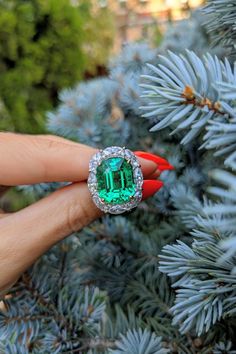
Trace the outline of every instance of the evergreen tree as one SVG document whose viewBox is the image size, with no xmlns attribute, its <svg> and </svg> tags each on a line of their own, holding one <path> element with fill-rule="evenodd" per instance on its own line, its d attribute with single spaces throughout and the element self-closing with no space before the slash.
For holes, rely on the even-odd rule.
<svg viewBox="0 0 236 354">
<path fill-rule="evenodd" d="M 2 300 L 2 308 L 0 320 L 1 353 L 68 353 L 111 354 L 214 353 L 236 353 L 235 333 L 236 329 L 235 309 L 236 301 L 235 255 L 236 247 L 235 223 L 236 179 L 235 175 L 236 74 L 233 66 L 235 27 L 231 22 L 236 16 L 236 8 L 233 0 L 209 0 L 206 9 L 210 30 L 228 46 L 231 53 L 230 60 L 221 60 L 215 56 L 190 51 L 180 54 L 170 52 L 158 57 L 158 49 L 154 50 L 143 44 L 124 47 L 122 54 L 110 63 L 110 77 L 79 84 L 75 89 L 64 90 L 60 96 L 61 103 L 57 111 L 48 115 L 48 127 L 52 132 L 99 147 L 121 143 L 132 149 L 149 150 L 166 157 L 176 170 L 162 173 L 164 188 L 149 200 L 141 203 L 130 215 L 106 216 L 61 242 L 43 256 L 25 273 Z M 25 189 L 41 196 L 57 188 L 58 184 L 42 184 Z"/>
<path fill-rule="evenodd" d="M 57 102 L 58 92 L 63 88 L 71 85 L 82 79 L 86 70 L 95 73 L 97 65 L 105 65 L 111 48 L 113 33 L 110 14 L 105 8 L 93 12 L 90 0 L 83 0 L 73 6 L 71 0 L 0 0 L 0 97 L 3 102 L 8 113 L 8 119 L 4 118 L 0 110 L 0 130 L 4 129 L 27 133 L 38 132 L 44 130 L 45 121 L 43 112 L 52 108 Z"/>
</svg>

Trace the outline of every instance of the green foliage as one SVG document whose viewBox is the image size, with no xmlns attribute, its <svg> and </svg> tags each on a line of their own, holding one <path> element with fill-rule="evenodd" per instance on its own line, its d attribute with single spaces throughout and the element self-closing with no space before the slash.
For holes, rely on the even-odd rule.
<svg viewBox="0 0 236 354">
<path fill-rule="evenodd" d="M 84 38 L 83 51 L 86 56 L 86 71 L 92 74 L 96 74 L 96 70 L 98 66 L 102 66 L 107 65 L 108 58 L 109 58 L 115 35 L 115 20 L 114 16 L 107 7 L 99 9 L 94 13 L 90 17 L 86 22 L 84 26 Z"/>
<path fill-rule="evenodd" d="M 158 47 L 161 43 L 163 39 L 163 34 L 160 29 L 157 23 L 156 23 L 153 30 L 152 38 L 152 42 L 155 47 Z"/>
<path fill-rule="evenodd" d="M 117 342 L 117 349 L 108 351 L 112 354 L 139 354 L 141 351 L 145 354 L 165 354 L 169 352 L 168 350 L 161 348 L 161 338 L 156 337 L 155 334 L 152 334 L 146 330 L 142 331 L 140 328 L 138 331 L 134 331 L 129 330 L 125 336 L 121 334 L 121 340 Z"/>
<path fill-rule="evenodd" d="M 0 89 L 0 95 L 8 115 L 8 119 L 1 116 L 0 129 L 14 130 L 26 133 L 42 131 L 44 124 L 44 112 L 49 109 L 56 103 L 58 91 L 64 87 L 69 86 L 82 78 L 85 70 L 95 71 L 96 65 L 103 65 L 106 61 L 112 42 L 112 35 L 109 31 L 111 26 L 109 13 L 99 12 L 93 15 L 89 1 L 82 1 L 78 6 L 72 6 L 69 0 L 56 1 L 32 0 L 23 1 L 3 0 L 0 4 L 0 72 L 1 76 Z M 101 22 L 103 26 L 98 32 L 97 27 L 101 27 Z M 104 46 L 103 40 L 107 44 Z"/>
<path fill-rule="evenodd" d="M 208 54 L 202 59 L 192 52 L 188 51 L 186 55 L 177 55 L 171 52 L 166 56 L 161 58 L 162 62 L 158 66 L 148 65 L 152 73 L 143 77 L 150 82 L 143 85 L 145 90 L 144 95 L 147 99 L 146 105 L 142 108 L 148 112 L 143 115 L 154 123 L 153 131 L 168 128 L 172 130 L 171 135 L 177 134 L 181 143 L 190 148 L 194 139 L 199 149 L 213 149 L 214 156 L 218 169 L 213 170 L 209 175 L 224 187 L 210 187 L 202 193 L 196 205 L 196 199 L 191 197 L 188 202 L 188 213 L 182 203 L 178 208 L 182 220 L 189 228 L 189 233 L 193 238 L 190 243 L 179 241 L 173 245 L 166 245 L 160 256 L 160 271 L 168 274 L 172 281 L 172 287 L 176 289 L 175 305 L 170 309 L 173 314 L 173 325 L 178 325 L 182 334 L 193 330 L 199 335 L 208 332 L 212 335 L 217 327 L 216 323 L 225 323 L 231 328 L 224 331 L 223 339 L 233 339 L 230 333 L 235 333 L 235 238 L 235 188 L 236 184 L 235 173 L 235 130 L 236 108 L 235 103 L 236 93 L 235 69 L 226 58 L 223 62 Z M 235 28 L 231 26 L 230 17 L 235 17 L 235 9 L 231 1 L 216 1 L 209 1 L 207 8 L 212 14 L 209 25 L 211 27 L 217 26 L 222 30 L 221 22 L 216 18 L 221 12 L 225 15 L 221 19 L 225 22 L 223 43 L 230 44 L 227 40 L 228 35 L 233 39 L 235 35 Z M 231 343 L 227 342 L 225 346 L 221 343 L 215 345 L 215 352 L 226 351 L 231 353 Z M 229 171 L 218 170 L 225 164 Z M 210 197 L 207 192 L 211 193 Z"/>
<path fill-rule="evenodd" d="M 1 341 L 7 346 L 14 346 L 16 343 L 16 332 L 20 337 L 17 343 L 22 345 L 19 352 L 24 353 L 58 353 L 75 348 L 81 345 L 81 340 L 84 336 L 84 345 L 86 348 L 86 341 L 98 334 L 106 300 L 105 294 L 97 289 L 87 287 L 81 291 L 79 297 L 76 292 L 72 298 L 71 294 L 74 287 L 78 289 L 81 285 L 72 264 L 67 253 L 69 242 L 59 245 L 54 257 L 54 264 L 50 266 L 50 255 L 45 257 L 39 262 L 35 264 L 33 271 L 24 275 L 14 290 L 17 292 L 18 296 L 14 301 L 9 304 L 7 299 L 4 300 L 4 304 L 7 309 L 9 305 L 9 311 L 6 315 L 2 312 L 0 321 L 1 325 L 5 327 L 6 332 L 11 333 L 6 340 Z M 27 341 L 31 342 L 31 347 L 24 346 L 27 335 Z M 73 258 L 75 251 L 72 251 L 69 256 Z M 60 263 L 63 258 L 63 269 L 61 268 Z M 76 243 L 73 239 L 72 243 L 76 248 Z M 45 278 L 44 271 L 48 272 Z M 65 319 L 70 315 L 70 320 Z"/>
<path fill-rule="evenodd" d="M 214 44 L 217 44 L 222 41 L 224 45 L 228 46 L 232 50 L 232 54 L 236 53 L 235 52 L 235 41 L 236 37 L 235 28 L 235 20 L 236 4 L 234 0 L 209 0 L 205 8 L 205 12 L 208 16 L 207 21 L 208 30 L 212 35 L 214 39 Z"/>
<path fill-rule="evenodd" d="M 236 75 L 235 70 L 226 59 L 222 61 L 208 54 L 202 60 L 192 52 L 187 51 L 186 55 L 177 55 L 171 52 L 169 53 L 169 57 L 161 57 L 162 63 L 156 67 L 148 65 L 154 75 L 147 75 L 143 76 L 152 83 L 142 85 L 145 89 L 144 96 L 151 99 L 143 109 L 148 112 L 143 115 L 148 118 L 155 117 L 153 120 L 155 123 L 151 130 L 154 131 L 169 127 L 172 129 L 172 134 L 178 133 L 182 138 L 180 142 L 183 144 L 188 144 L 194 139 L 199 137 L 203 140 L 200 148 L 215 149 L 215 156 L 225 156 L 225 165 L 234 169 L 236 168 L 235 157 L 235 121 L 236 117 L 235 102 L 236 93 L 235 95 Z M 156 103 L 152 103 L 154 98 L 156 98 Z"/>
</svg>

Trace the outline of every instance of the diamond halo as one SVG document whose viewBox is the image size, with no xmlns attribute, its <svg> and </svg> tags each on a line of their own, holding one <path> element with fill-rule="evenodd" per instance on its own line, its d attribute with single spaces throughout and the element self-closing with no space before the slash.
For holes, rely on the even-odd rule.
<svg viewBox="0 0 236 354">
<path fill-rule="evenodd" d="M 136 207 L 140 202 L 142 198 L 142 193 L 143 177 L 139 162 L 137 158 L 133 152 L 128 149 L 124 147 L 110 146 L 94 154 L 89 163 L 89 174 L 87 182 L 89 190 L 91 194 L 93 200 L 97 207 L 106 213 L 116 214 L 120 214 L 124 212 L 128 211 Z M 114 157 L 120 157 L 124 159 L 132 166 L 133 174 L 133 180 L 135 187 L 135 191 L 129 201 L 121 204 L 106 203 L 99 195 L 98 190 L 97 169 L 103 161 Z"/>
</svg>

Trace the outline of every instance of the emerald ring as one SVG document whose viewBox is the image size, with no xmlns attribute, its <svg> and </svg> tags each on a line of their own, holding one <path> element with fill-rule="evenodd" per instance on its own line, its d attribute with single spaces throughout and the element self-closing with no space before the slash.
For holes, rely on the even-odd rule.
<svg viewBox="0 0 236 354">
<path fill-rule="evenodd" d="M 142 198 L 142 193 L 143 177 L 139 162 L 134 153 L 128 149 L 124 147 L 111 146 L 99 151 L 92 156 L 89 165 L 88 187 L 94 202 L 98 208 L 107 213 L 118 214 L 131 210 L 138 205 Z"/>
</svg>

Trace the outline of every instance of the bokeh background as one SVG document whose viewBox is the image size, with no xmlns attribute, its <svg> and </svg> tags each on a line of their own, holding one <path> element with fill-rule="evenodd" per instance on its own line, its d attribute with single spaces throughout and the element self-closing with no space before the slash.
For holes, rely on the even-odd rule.
<svg viewBox="0 0 236 354">
<path fill-rule="evenodd" d="M 58 93 L 63 88 L 72 86 L 79 81 L 100 75 L 106 75 L 109 58 L 120 52 L 123 45 L 128 42 L 147 40 L 152 45 L 159 45 L 162 41 L 163 35 L 171 24 L 190 17 L 192 9 L 201 4 L 202 0 L 86 0 L 30 0 L 26 1 L 16 0 L 1 0 L 0 5 L 0 107 L 0 129 L 28 133 L 41 133 L 45 131 L 45 112 L 56 106 L 58 102 Z"/>
</svg>

